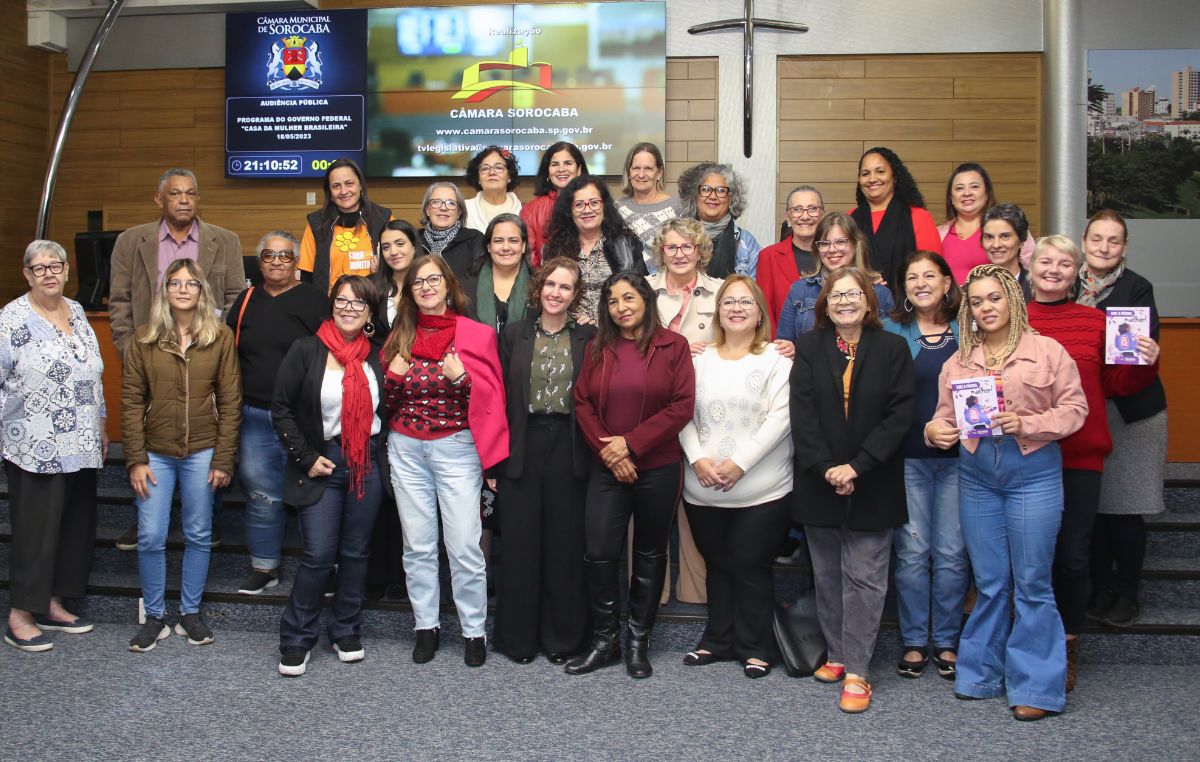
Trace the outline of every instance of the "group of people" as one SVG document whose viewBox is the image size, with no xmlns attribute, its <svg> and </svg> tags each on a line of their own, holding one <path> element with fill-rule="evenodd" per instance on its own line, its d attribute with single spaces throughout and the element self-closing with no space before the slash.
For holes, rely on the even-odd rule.
<svg viewBox="0 0 1200 762">
<path fill-rule="evenodd" d="M 325 200 L 300 237 L 271 230 L 259 242 L 260 285 L 245 288 L 240 248 L 233 234 L 199 220 L 197 178 L 185 169 L 165 172 L 156 195 L 162 219 L 124 232 L 113 254 L 109 320 L 122 361 L 121 433 L 137 510 L 136 544 L 146 618 L 128 647 L 145 652 L 170 635 L 164 598 L 166 537 L 175 486 L 180 490 L 185 549 L 177 633 L 198 646 L 214 640 L 201 609 L 213 537 L 214 502 L 236 474 L 246 498 L 247 595 L 278 585 L 288 505 L 296 508 L 304 550 L 280 624 L 280 674 L 302 676 L 321 633 L 321 608 L 332 594 L 326 636 L 341 662 L 363 660 L 362 609 L 373 561 L 399 551 L 416 625 L 413 661 L 429 662 L 440 647 L 439 548 L 444 545 L 468 666 L 485 663 L 489 533 L 504 538 L 492 648 L 523 664 L 542 654 L 574 675 L 622 662 L 632 678 L 650 677 L 649 638 L 669 585 L 669 540 L 678 526 L 678 598 L 708 605 L 707 625 L 686 666 L 736 660 L 748 678 L 765 677 L 781 658 L 772 629 L 774 557 L 788 531 L 806 538 L 827 658 L 814 679 L 842 685 L 838 707 L 852 714 L 870 707 L 869 667 L 893 568 L 906 677 L 920 677 L 931 661 L 963 700 L 1006 696 L 1018 720 L 1061 711 L 1074 681 L 1075 644 L 1087 619 L 1125 627 L 1138 618 L 1137 589 L 1146 540 L 1141 515 L 1160 511 L 1167 408 L 1153 336 L 1135 342 L 1144 365 L 1104 365 L 1104 306 L 1152 308 L 1152 286 L 1126 266 L 1127 230 L 1119 215 L 1104 210 L 1087 222 L 1080 247 L 1060 234 L 1033 240 L 1021 209 L 997 202 L 985 168 L 963 163 L 946 183 L 947 223 L 937 227 L 912 176 L 894 151 L 874 147 L 861 157 L 856 208 L 827 211 L 819 188 L 802 184 L 787 196 L 784 239 L 764 249 L 736 220 L 748 201 L 745 185 L 729 165 L 704 162 L 680 174 L 678 199 L 665 193 L 663 155 L 653 144 L 634 145 L 625 162 L 623 196 L 616 201 L 573 144 L 559 142 L 544 153 L 531 202 L 512 193 L 520 169 L 510 151 L 491 145 L 469 162 L 470 201 L 449 181 L 428 187 L 418 228 L 368 199 L 362 171 L 347 158 L 331 163 L 324 180 Z M 62 604 L 84 595 L 96 525 L 95 482 L 108 447 L 98 342 L 79 305 L 64 296 L 68 254 L 55 242 L 33 241 L 22 262 L 30 290 L 0 311 L 0 391 L 13 532 L 11 607 L 4 641 L 27 652 L 52 648 L 49 632 L 86 633 L 93 624 Z M 951 383 L 981 377 L 993 381 L 1000 407 L 989 418 L 1002 436 L 969 438 L 954 415 Z M 620 605 L 621 575 L 629 576 L 627 605 Z"/>
</svg>

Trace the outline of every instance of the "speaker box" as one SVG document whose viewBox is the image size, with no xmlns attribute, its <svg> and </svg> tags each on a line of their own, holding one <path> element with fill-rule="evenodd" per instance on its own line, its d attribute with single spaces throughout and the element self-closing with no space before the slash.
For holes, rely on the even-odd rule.
<svg viewBox="0 0 1200 762">
<path fill-rule="evenodd" d="M 78 285 L 76 299 L 86 311 L 103 311 L 107 310 L 111 264 L 111 257 L 116 240 L 121 231 L 97 231 L 78 233 L 75 238 L 75 279 Z"/>
</svg>

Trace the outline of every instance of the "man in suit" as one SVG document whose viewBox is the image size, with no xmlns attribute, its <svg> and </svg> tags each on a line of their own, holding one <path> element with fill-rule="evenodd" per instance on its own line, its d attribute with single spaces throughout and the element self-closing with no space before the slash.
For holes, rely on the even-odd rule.
<svg viewBox="0 0 1200 762">
<path fill-rule="evenodd" d="M 240 240 L 233 232 L 198 219 L 198 185 L 194 173 L 186 169 L 172 168 L 163 173 L 154 200 L 162 211 L 160 219 L 128 229 L 118 237 L 112 253 L 109 301 L 110 325 L 114 342 L 123 358 L 136 328 L 148 322 L 154 297 L 167 266 L 176 259 L 187 258 L 197 262 L 221 309 L 226 311 L 245 287 L 245 278 Z M 137 523 L 115 541 L 119 550 L 134 550 L 137 546 Z M 211 541 L 214 548 L 220 541 L 215 514 Z M 220 511 L 219 496 L 214 505 L 214 514 Z"/>
<path fill-rule="evenodd" d="M 195 175 L 190 170 L 175 168 L 166 171 L 160 179 L 154 200 L 163 212 L 159 220 L 130 228 L 118 237 L 112 254 L 109 302 L 110 322 L 113 338 L 119 352 L 124 355 L 135 329 L 148 321 L 153 300 L 166 267 L 175 259 L 188 258 L 197 262 L 211 289 L 216 302 L 221 309 L 227 309 L 246 285 L 240 241 L 233 232 L 198 219 L 198 187 Z"/>
</svg>

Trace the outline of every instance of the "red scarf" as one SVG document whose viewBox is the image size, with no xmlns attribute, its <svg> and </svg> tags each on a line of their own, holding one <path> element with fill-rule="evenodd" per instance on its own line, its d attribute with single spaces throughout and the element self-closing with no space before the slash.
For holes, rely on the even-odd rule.
<svg viewBox="0 0 1200 762">
<path fill-rule="evenodd" d="M 317 335 L 344 369 L 342 384 L 342 452 L 349 471 L 350 483 L 359 499 L 363 496 L 363 478 L 370 472 L 369 441 L 374 414 L 369 383 L 363 366 L 370 349 L 370 343 L 362 332 L 354 340 L 347 342 L 329 318 L 320 326 Z"/>
<path fill-rule="evenodd" d="M 423 313 L 418 314 L 417 329 L 411 351 L 412 357 L 438 362 L 442 360 L 454 340 L 457 322 L 455 313 L 448 309 L 443 315 L 430 315 Z"/>
</svg>

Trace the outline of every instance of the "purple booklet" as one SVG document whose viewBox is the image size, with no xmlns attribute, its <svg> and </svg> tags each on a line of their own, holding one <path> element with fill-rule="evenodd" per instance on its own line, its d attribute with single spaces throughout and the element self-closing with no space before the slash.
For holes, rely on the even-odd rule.
<svg viewBox="0 0 1200 762">
<path fill-rule="evenodd" d="M 1106 321 L 1105 363 L 1111 365 L 1142 365 L 1147 364 L 1138 349 L 1137 338 L 1150 336 L 1150 307 L 1105 307 Z"/>
<path fill-rule="evenodd" d="M 994 378 L 986 376 L 976 378 L 964 379 L 951 382 L 952 396 L 956 419 L 961 439 L 1001 436 L 1002 432 L 998 426 L 993 426 L 992 417 L 1000 411 Z"/>
</svg>

